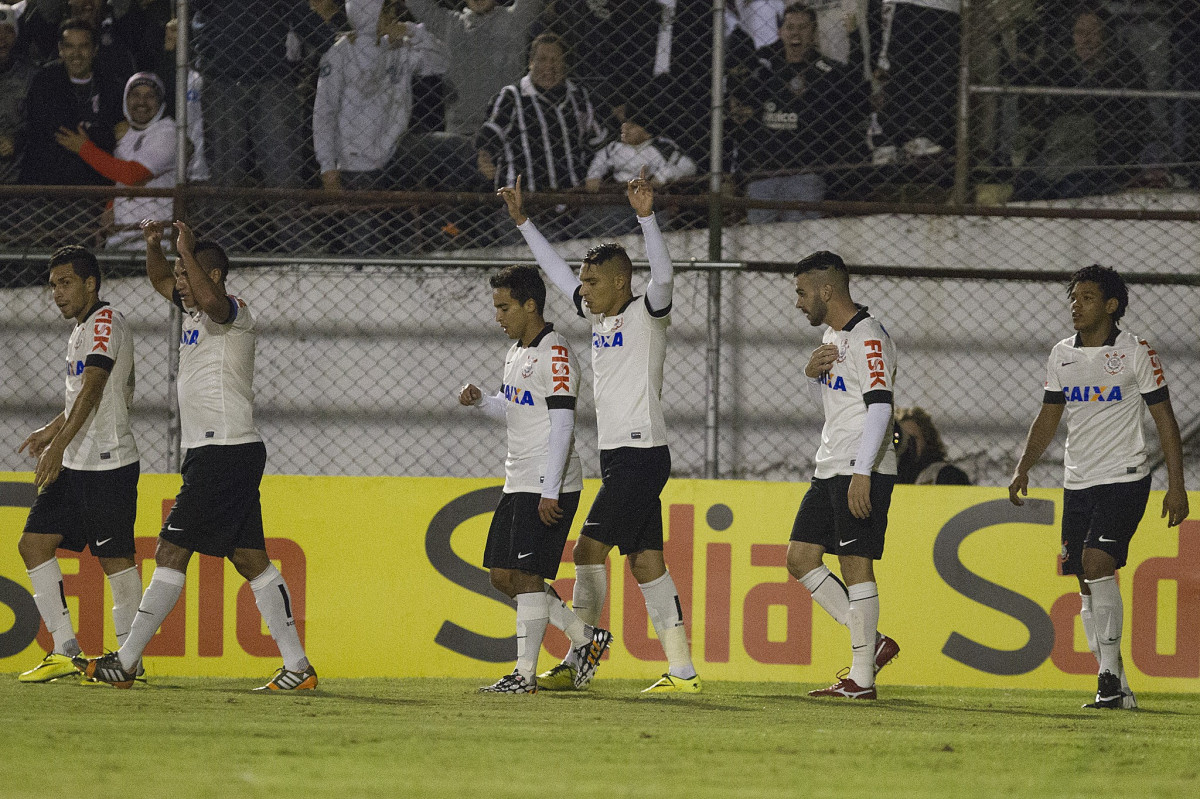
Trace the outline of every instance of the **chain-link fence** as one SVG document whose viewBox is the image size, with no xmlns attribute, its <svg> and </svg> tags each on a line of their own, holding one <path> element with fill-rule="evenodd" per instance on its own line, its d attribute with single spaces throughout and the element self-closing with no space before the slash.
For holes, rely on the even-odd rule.
<svg viewBox="0 0 1200 799">
<path fill-rule="evenodd" d="M 976 480 L 1003 483 L 1034 410 L 1046 351 L 1066 330 L 1061 276 L 1096 261 L 1139 275 L 1127 324 L 1164 352 L 1186 436 L 1196 427 L 1188 392 L 1197 357 L 1182 331 L 1194 329 L 1191 276 L 1200 253 L 1196 158 L 1200 11 L 1185 0 L 798 0 L 466 0 L 28 0 L 19 17 L 0 5 L 0 324 L 14 354 L 4 366 L 3 437 L 15 441 L 60 410 L 54 369 L 65 335 L 44 293 L 46 255 L 58 244 L 85 242 L 102 251 L 109 272 L 104 293 L 134 320 L 140 363 L 136 423 L 148 470 L 171 464 L 167 368 L 173 343 L 162 304 L 141 279 L 139 219 L 183 218 L 236 256 L 230 288 L 249 299 L 264 327 L 259 347 L 259 416 L 276 473 L 494 474 L 503 432 L 459 412 L 452 391 L 464 378 L 495 384 L 503 343 L 492 331 L 482 267 L 529 257 L 492 190 L 521 176 L 533 218 L 572 260 L 601 238 L 642 246 L 620 187 L 644 166 L 658 185 L 660 221 L 680 269 L 666 391 L 678 474 L 775 478 L 807 475 L 820 414 L 806 396 L 797 361 L 814 340 L 791 307 L 790 281 L 768 270 L 815 249 L 835 249 L 863 274 L 855 290 L 892 328 L 904 358 L 898 402 L 926 406 Z M 578 344 L 587 332 L 560 297 L 549 310 Z M 579 440 L 586 459 L 594 456 L 594 432 L 584 423 Z M 0 466 L 24 467 L 11 453 Z"/>
</svg>

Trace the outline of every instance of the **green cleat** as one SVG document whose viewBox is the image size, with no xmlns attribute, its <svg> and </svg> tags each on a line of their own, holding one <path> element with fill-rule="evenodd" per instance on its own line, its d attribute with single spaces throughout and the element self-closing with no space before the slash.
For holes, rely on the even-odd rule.
<svg viewBox="0 0 1200 799">
<path fill-rule="evenodd" d="M 549 691 L 566 691 L 577 690 L 575 684 L 577 672 L 576 668 L 562 662 L 537 677 L 537 684 L 540 690 Z"/>
<path fill-rule="evenodd" d="M 669 674 L 664 674 L 656 683 L 640 692 L 644 694 L 682 693 L 693 694 L 702 693 L 702 684 L 698 675 L 688 678 L 675 677 Z"/>
<path fill-rule="evenodd" d="M 56 653 L 51 653 L 46 655 L 36 667 L 20 674 L 18 680 L 24 683 L 45 683 L 65 677 L 78 675 L 79 671 L 71 658 L 65 655 Z"/>
</svg>

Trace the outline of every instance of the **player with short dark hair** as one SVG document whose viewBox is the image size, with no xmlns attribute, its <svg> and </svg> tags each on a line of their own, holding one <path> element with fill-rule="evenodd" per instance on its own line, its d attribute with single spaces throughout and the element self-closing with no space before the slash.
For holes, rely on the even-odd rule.
<svg viewBox="0 0 1200 799">
<path fill-rule="evenodd" d="M 831 687 L 810 692 L 809 696 L 860 699 L 876 699 L 875 675 L 900 652 L 898 643 L 878 631 L 880 600 L 872 563 L 883 555 L 889 505 L 897 471 L 896 454 L 891 444 L 893 396 L 896 370 L 896 348 L 881 323 L 851 298 L 848 269 L 839 255 L 822 250 L 800 260 L 794 273 L 797 308 L 803 311 L 812 326 L 826 325 L 821 345 L 813 351 L 804 371 L 812 387 L 819 392 L 825 417 L 812 480 L 795 518 L 787 554 L 787 569 L 835 621 L 849 628 L 853 659 L 847 674 Z M 825 553 L 837 555 L 844 584 L 823 564 Z"/>
<path fill-rule="evenodd" d="M 583 261 L 578 278 L 522 211 L 521 180 L 498 191 L 538 262 L 551 281 L 574 301 L 579 314 L 592 323 L 592 359 L 602 484 L 573 551 L 576 579 L 573 608 L 586 623 L 597 624 L 607 592 L 606 558 L 614 545 L 625 557 L 642 590 L 648 614 L 669 662 L 668 672 L 645 692 L 701 692 L 702 684 L 693 665 L 678 592 L 664 561 L 661 492 L 669 478 L 671 462 L 661 401 L 666 339 L 672 305 L 673 266 L 653 213 L 654 190 L 644 171 L 627 185 L 627 194 L 645 238 L 652 277 L 643 296 L 632 294 L 632 263 L 622 247 L 613 243 L 593 249 Z M 550 690 L 571 689 L 581 665 L 573 652 L 565 661 L 539 677 L 539 685 Z"/>
<path fill-rule="evenodd" d="M 1041 410 L 1032 425 L 1009 487 L 1009 500 L 1020 506 L 1028 492 L 1028 474 L 1054 438 L 1065 412 L 1068 432 L 1064 455 L 1063 546 L 1062 574 L 1076 574 L 1081 590 L 1081 618 L 1089 646 L 1098 661 L 1097 698 L 1085 708 L 1136 709 L 1137 701 L 1127 682 L 1120 652 L 1123 623 L 1123 600 L 1114 573 L 1127 562 L 1129 544 L 1143 517 L 1149 497 L 1151 478 L 1142 422 L 1144 403 L 1155 423 L 1169 478 L 1161 514 L 1172 528 L 1188 517 L 1189 503 L 1184 482 L 1182 444 L 1161 360 L 1147 341 L 1120 329 L 1117 324 L 1128 304 L 1128 291 L 1122 278 L 1111 268 L 1094 265 L 1076 271 L 1067 288 L 1075 334 L 1055 344 L 1049 357 Z"/>
<path fill-rule="evenodd" d="M 86 248 L 72 245 L 56 249 L 49 262 L 49 282 L 54 302 L 64 317 L 76 321 L 68 343 L 64 411 L 48 424 L 30 434 L 18 448 L 38 458 L 34 479 L 38 491 L 18 546 L 33 587 L 36 606 L 55 644 L 38 666 L 18 676 L 21 682 L 46 682 L 78 673 L 71 659 L 81 654 L 64 594 L 62 573 L 55 552 L 58 547 L 81 553 L 86 546 L 96 556 L 109 581 L 113 596 L 112 617 L 117 643 L 126 640 L 141 597 L 141 580 L 135 565 L 134 529 L 140 461 L 128 418 L 135 385 L 133 337 L 122 313 L 99 298 L 101 272 L 95 256 Z M 137 659 L 130 663 L 131 678 L 142 671 Z"/>
<path fill-rule="evenodd" d="M 544 320 L 545 284 L 535 267 L 511 265 L 489 279 L 496 321 L 514 342 L 506 357 L 502 389 L 497 394 L 486 397 L 476 385 L 466 384 L 459 391 L 459 402 L 507 422 L 508 438 L 504 491 L 490 527 L 484 557 L 493 586 L 516 601 L 518 659 L 514 671 L 480 692 L 494 693 L 537 693 L 536 665 L 548 622 L 566 632 L 581 666 L 575 673 L 574 688 L 586 688 L 612 639 L 610 632 L 583 621 L 563 603 L 546 581 L 555 579 L 582 490 L 582 469 L 573 445 L 576 400 L 578 391 L 578 368 L 566 339 Z"/>
<path fill-rule="evenodd" d="M 99 658 L 75 661 L 85 675 L 126 689 L 132 685 L 131 669 L 183 591 L 187 566 L 194 551 L 228 559 L 249 583 L 261 614 L 285 662 L 268 683 L 257 690 L 315 689 L 318 681 L 296 629 L 289 590 L 279 570 L 270 562 L 265 547 L 259 488 L 266 461 L 266 449 L 253 421 L 253 377 L 257 325 L 245 300 L 227 293 L 224 280 L 229 261 L 219 246 L 197 241 L 188 225 L 176 221 L 178 258 L 173 274 L 162 251 L 163 223 L 146 219 L 142 225 L 147 248 L 147 275 L 155 290 L 184 311 L 180 344 L 178 392 L 183 447 L 187 450 L 182 466 L 183 484 L 159 536 L 155 557 L 156 567 L 127 640 L 119 650 Z"/>
</svg>

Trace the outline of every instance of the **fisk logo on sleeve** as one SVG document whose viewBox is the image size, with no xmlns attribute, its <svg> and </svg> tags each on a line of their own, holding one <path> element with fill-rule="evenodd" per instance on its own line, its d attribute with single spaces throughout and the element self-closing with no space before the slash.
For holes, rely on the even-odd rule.
<svg viewBox="0 0 1200 799">
<path fill-rule="evenodd" d="M 887 383 L 882 348 L 882 342 L 878 339 L 869 339 L 863 342 L 867 352 L 867 364 L 870 381 L 867 389 L 878 387 L 887 388 Z"/>
<path fill-rule="evenodd" d="M 104 308 L 96 314 L 93 329 L 93 336 L 92 351 L 107 352 L 112 333 L 112 312 L 111 308 Z"/>
<path fill-rule="evenodd" d="M 552 393 L 570 393 L 570 366 L 567 348 L 561 345 L 555 345 L 551 347 L 554 354 L 551 360 Z"/>
<path fill-rule="evenodd" d="M 1156 386 L 1160 386 L 1165 382 L 1165 378 L 1161 364 L 1161 361 L 1156 352 L 1145 340 L 1138 340 L 1142 346 L 1146 347 L 1151 366 L 1155 384 Z"/>
</svg>

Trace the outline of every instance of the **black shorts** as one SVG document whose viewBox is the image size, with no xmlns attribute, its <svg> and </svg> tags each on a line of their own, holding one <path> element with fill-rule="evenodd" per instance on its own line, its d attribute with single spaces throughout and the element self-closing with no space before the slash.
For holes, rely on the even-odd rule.
<svg viewBox="0 0 1200 799">
<path fill-rule="evenodd" d="M 580 533 L 606 545 L 617 546 L 622 555 L 648 550 L 662 550 L 664 537 L 660 494 L 670 476 L 671 458 L 668 446 L 649 448 L 623 447 L 600 452 L 602 486 L 593 503 Z"/>
<path fill-rule="evenodd" d="M 819 545 L 829 554 L 857 556 L 878 560 L 883 555 L 888 512 L 896 476 L 872 472 L 870 491 L 871 513 L 868 519 L 859 519 L 853 516 L 848 506 L 848 491 L 852 476 L 840 475 L 825 479 L 813 478 L 796 516 L 790 538 L 794 541 Z"/>
<path fill-rule="evenodd" d="M 1076 490 L 1064 490 L 1062 525 L 1062 575 L 1083 575 L 1082 554 L 1085 548 L 1099 549 L 1111 555 L 1118 569 L 1126 564 L 1129 544 L 1145 512 L 1150 492 L 1151 479 L 1149 475 L 1138 481 L 1104 484 Z"/>
<path fill-rule="evenodd" d="M 259 488 L 266 461 L 266 448 L 260 441 L 236 445 L 211 445 L 189 449 L 182 464 L 183 484 L 159 536 L 173 544 L 195 552 L 220 557 L 228 557 L 237 549 L 265 549 Z"/>
<path fill-rule="evenodd" d="M 555 579 L 561 562 L 565 544 L 579 504 L 580 492 L 562 493 L 559 498 L 559 505 L 563 512 L 562 519 L 551 528 L 543 524 L 538 514 L 538 508 L 541 498 L 540 494 L 519 492 L 504 494 L 493 516 L 485 548 L 483 564 L 486 568 L 514 569 L 539 575 L 548 580 Z"/>
<path fill-rule="evenodd" d="M 135 552 L 134 531 L 137 506 L 137 487 L 141 465 L 136 462 L 113 470 L 88 471 L 63 468 L 55 481 L 38 492 L 24 528 L 25 533 L 58 535 L 63 536 L 59 548 L 81 553 L 86 545 L 97 558 L 132 558 Z"/>
</svg>

